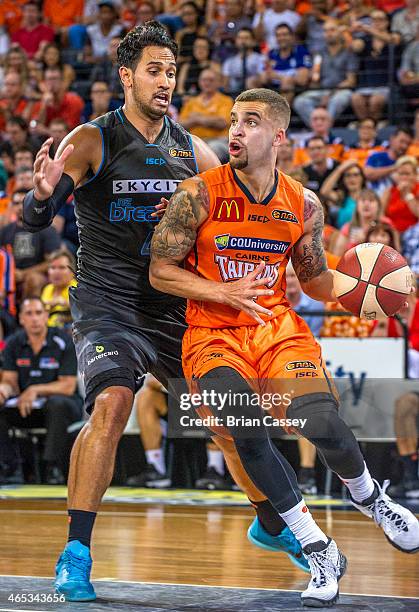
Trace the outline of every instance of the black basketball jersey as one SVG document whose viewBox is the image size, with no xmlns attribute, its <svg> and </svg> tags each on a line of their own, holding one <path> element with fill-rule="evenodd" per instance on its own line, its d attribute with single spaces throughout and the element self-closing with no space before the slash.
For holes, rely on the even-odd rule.
<svg viewBox="0 0 419 612">
<path fill-rule="evenodd" d="M 173 298 L 152 289 L 148 279 L 151 237 L 158 219 L 150 216 L 162 196 L 169 198 L 182 180 L 195 175 L 198 171 L 191 137 L 182 127 L 166 117 L 162 130 L 153 144 L 148 143 L 144 136 L 128 121 L 121 107 L 91 122 L 100 129 L 102 140 L 102 162 L 96 174 L 75 190 L 76 214 L 80 240 L 77 278 L 80 283 L 103 289 L 111 295 L 120 296 L 144 311 L 149 311 L 150 306 L 162 306 Z"/>
</svg>

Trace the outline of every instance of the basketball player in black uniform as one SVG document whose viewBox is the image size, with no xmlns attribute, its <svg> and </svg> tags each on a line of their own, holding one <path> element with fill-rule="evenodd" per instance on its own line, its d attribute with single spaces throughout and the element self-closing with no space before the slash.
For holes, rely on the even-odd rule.
<svg viewBox="0 0 419 612">
<path fill-rule="evenodd" d="M 220 164 L 207 145 L 167 118 L 166 114 L 175 84 L 177 46 L 159 23 L 150 22 L 129 32 L 118 48 L 120 75 L 125 90 L 125 103 L 123 107 L 76 129 L 65 138 L 53 161 L 48 154 L 53 139 L 48 139 L 40 149 L 34 164 L 34 189 L 25 199 L 24 218 L 27 229 L 37 231 L 49 225 L 60 207 L 74 191 L 80 240 L 77 277 L 78 285 L 70 294 L 74 338 L 80 370 L 84 380 L 87 410 L 92 413 L 90 419 L 78 436 L 72 451 L 68 485 L 69 541 L 57 564 L 56 589 L 69 600 L 84 601 L 95 599 L 95 593 L 90 581 L 90 538 L 98 506 L 112 478 L 117 445 L 129 417 L 140 377 L 149 370 L 166 387 L 168 378 L 181 378 L 181 340 L 185 328 L 183 300 L 154 291 L 148 281 L 149 247 L 156 219 L 152 214 L 161 197 L 170 197 L 182 180 Z M 258 491 L 241 467 L 241 476 L 236 481 L 254 501 Z M 307 564 L 295 539 L 291 547 L 294 562 Z"/>
</svg>

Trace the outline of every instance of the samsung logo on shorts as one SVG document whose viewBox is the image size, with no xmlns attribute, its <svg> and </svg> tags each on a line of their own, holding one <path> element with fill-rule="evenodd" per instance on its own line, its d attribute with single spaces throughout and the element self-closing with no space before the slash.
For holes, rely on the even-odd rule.
<svg viewBox="0 0 419 612">
<path fill-rule="evenodd" d="M 227 249 L 264 252 L 270 252 L 284 254 L 290 245 L 290 242 L 264 239 L 249 237 L 242 237 L 230 236 L 230 234 L 223 234 L 225 235 L 214 236 L 215 244 L 218 250 L 223 250 Z"/>
<path fill-rule="evenodd" d="M 138 194 L 149 193 L 173 193 L 181 181 L 182 180 L 149 178 L 151 179 L 113 180 L 113 194 L 138 193 Z"/>
</svg>

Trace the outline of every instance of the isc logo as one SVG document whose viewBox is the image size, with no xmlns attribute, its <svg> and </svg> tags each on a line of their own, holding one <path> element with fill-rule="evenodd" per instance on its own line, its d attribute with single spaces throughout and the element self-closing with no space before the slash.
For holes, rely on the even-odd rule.
<svg viewBox="0 0 419 612">
<path fill-rule="evenodd" d="M 268 217 L 263 215 L 249 214 L 248 217 L 248 221 L 255 222 L 263 223 L 269 222 L 269 218 Z"/>
<path fill-rule="evenodd" d="M 146 165 L 155 165 L 159 166 L 167 164 L 166 163 L 165 159 L 161 158 L 157 158 L 147 157 L 145 161 Z"/>
</svg>

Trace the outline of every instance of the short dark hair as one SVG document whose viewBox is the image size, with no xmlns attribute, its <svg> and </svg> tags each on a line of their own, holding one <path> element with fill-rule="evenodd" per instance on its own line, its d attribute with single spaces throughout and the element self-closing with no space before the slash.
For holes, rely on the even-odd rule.
<svg viewBox="0 0 419 612">
<path fill-rule="evenodd" d="M 31 153 L 31 154 L 34 158 L 34 153 L 33 149 L 29 146 L 25 145 L 22 145 L 15 149 L 14 153 L 14 157 L 15 157 L 17 153 L 27 153 L 25 152 Z"/>
<path fill-rule="evenodd" d="M 318 141 L 320 140 L 323 144 L 325 146 L 327 145 L 326 141 L 322 136 L 312 135 L 306 142 L 306 143 L 307 148 L 309 144 L 313 141 Z"/>
<path fill-rule="evenodd" d="M 359 121 L 359 126 L 360 126 L 367 121 L 369 121 L 373 123 L 375 128 L 376 128 L 378 123 L 376 119 L 370 116 L 367 116 L 360 120 Z"/>
<path fill-rule="evenodd" d="M 276 26 L 275 31 L 275 33 L 278 29 L 283 28 L 287 29 L 288 32 L 293 35 L 294 33 L 294 32 L 290 26 L 286 23 L 281 23 Z"/>
<path fill-rule="evenodd" d="M 407 135 L 412 138 L 415 136 L 411 127 L 407 125 L 399 125 L 391 135 L 391 137 L 397 136 L 398 134 L 403 133 Z"/>
<path fill-rule="evenodd" d="M 7 119 L 7 124 L 17 125 L 19 128 L 25 131 L 28 131 L 29 127 L 27 122 L 23 117 L 19 116 L 12 116 Z"/>
<path fill-rule="evenodd" d="M 264 88 L 253 88 L 255 89 L 250 89 L 243 92 L 236 97 L 235 102 L 261 102 L 267 105 L 270 109 L 275 120 L 284 124 L 283 129 L 287 129 L 290 121 L 290 115 L 291 113 L 289 103 L 283 96 L 272 90 Z"/>
<path fill-rule="evenodd" d="M 236 31 L 236 36 L 241 32 L 247 32 L 251 34 L 253 38 L 255 38 L 255 34 L 252 28 L 246 26 L 242 26 L 244 27 L 239 28 L 237 32 Z"/>
<path fill-rule="evenodd" d="M 13 192 L 11 196 L 12 200 L 16 194 L 24 194 L 26 195 L 30 190 L 31 189 L 27 189 L 21 188 L 14 191 Z"/>
<path fill-rule="evenodd" d="M 117 55 L 119 67 L 123 66 L 134 70 L 142 56 L 144 48 L 151 46 L 166 47 L 171 51 L 176 59 L 178 51 L 178 46 L 168 33 L 165 27 L 157 21 L 150 21 L 142 25 L 138 26 L 130 31 L 123 39 L 119 45 L 117 51 Z"/>
</svg>

